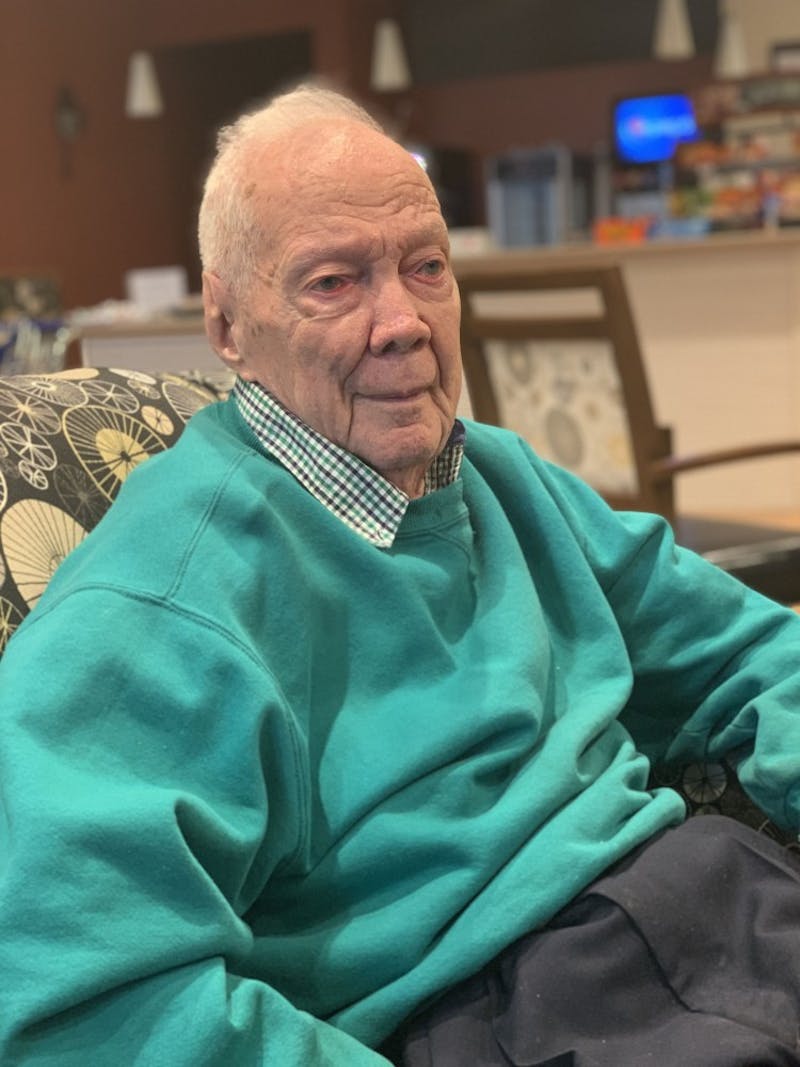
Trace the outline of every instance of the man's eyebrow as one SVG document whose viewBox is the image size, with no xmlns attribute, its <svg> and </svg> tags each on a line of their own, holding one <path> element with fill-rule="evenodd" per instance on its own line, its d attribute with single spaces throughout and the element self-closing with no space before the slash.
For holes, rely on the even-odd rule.
<svg viewBox="0 0 800 1067">
<path fill-rule="evenodd" d="M 327 261 L 335 262 L 341 260 L 345 260 L 370 254 L 375 245 L 374 241 L 355 235 L 319 244 L 315 244 L 307 249 L 303 249 L 289 254 L 287 258 L 287 272 L 292 276 L 300 275 Z"/>
<path fill-rule="evenodd" d="M 356 234 L 344 234 L 338 237 L 289 252 L 285 261 L 285 275 L 295 280 L 329 261 L 333 266 L 338 262 L 346 262 L 353 259 L 367 259 L 380 253 L 381 243 L 379 239 Z M 403 256 L 411 255 L 426 247 L 438 247 L 449 253 L 449 236 L 445 223 L 432 222 L 406 235 L 401 251 Z"/>
<path fill-rule="evenodd" d="M 409 247 L 418 248 L 428 245 L 442 246 L 445 250 L 449 250 L 449 236 L 447 228 L 444 223 L 433 223 L 422 228 L 409 236 Z"/>
</svg>

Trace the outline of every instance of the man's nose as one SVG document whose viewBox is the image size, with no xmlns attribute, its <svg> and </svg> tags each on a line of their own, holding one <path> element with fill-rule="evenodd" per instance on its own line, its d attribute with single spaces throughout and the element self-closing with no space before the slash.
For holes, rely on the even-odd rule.
<svg viewBox="0 0 800 1067">
<path fill-rule="evenodd" d="M 431 332 L 429 327 L 421 318 L 415 301 L 400 278 L 395 278 L 380 285 L 374 295 L 373 320 L 370 338 L 370 346 L 373 352 L 380 354 L 411 351 L 430 340 Z"/>
</svg>

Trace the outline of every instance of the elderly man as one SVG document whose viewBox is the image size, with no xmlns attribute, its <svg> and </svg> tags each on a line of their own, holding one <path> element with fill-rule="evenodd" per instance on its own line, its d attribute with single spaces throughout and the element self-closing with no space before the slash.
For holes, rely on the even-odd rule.
<svg viewBox="0 0 800 1067">
<path fill-rule="evenodd" d="M 199 217 L 206 323 L 213 347 L 239 377 L 230 400 L 197 413 L 176 446 L 134 472 L 101 525 L 60 568 L 38 606 L 10 643 L 0 671 L 2 804 L 0 1042 L 2 1064 L 185 1067 L 549 1064 L 710 1067 L 800 1063 L 800 875 L 791 856 L 741 826 L 711 817 L 681 825 L 684 806 L 673 791 L 648 789 L 648 757 L 715 757 L 734 751 L 751 795 L 783 826 L 800 825 L 800 620 L 675 545 L 661 519 L 612 513 L 585 485 L 541 461 L 514 435 L 454 419 L 460 387 L 459 300 L 437 197 L 420 166 L 347 99 L 302 87 L 223 132 Z"/>
</svg>

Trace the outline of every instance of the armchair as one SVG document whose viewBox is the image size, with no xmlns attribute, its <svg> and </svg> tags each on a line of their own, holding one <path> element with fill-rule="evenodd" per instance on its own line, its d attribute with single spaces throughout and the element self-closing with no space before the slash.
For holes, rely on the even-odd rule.
<svg viewBox="0 0 800 1067">
<path fill-rule="evenodd" d="M 462 261 L 458 276 L 462 299 L 462 352 L 472 406 L 476 419 L 517 430 L 543 456 L 575 471 L 601 493 L 613 508 L 654 511 L 672 523 L 679 542 L 702 553 L 755 588 L 785 603 L 800 602 L 800 536 L 759 526 L 690 519 L 675 512 L 675 483 L 679 476 L 705 467 L 800 452 L 800 438 L 774 441 L 692 455 L 675 455 L 670 430 L 656 422 L 640 346 L 621 270 L 613 262 L 599 267 L 544 269 L 526 264 L 524 258 L 507 256 L 488 262 Z M 578 311 L 572 298 L 577 294 L 594 302 L 587 314 L 585 298 Z M 542 311 L 541 297 L 545 296 L 549 307 Z M 553 300 L 561 307 L 553 314 Z"/>
</svg>

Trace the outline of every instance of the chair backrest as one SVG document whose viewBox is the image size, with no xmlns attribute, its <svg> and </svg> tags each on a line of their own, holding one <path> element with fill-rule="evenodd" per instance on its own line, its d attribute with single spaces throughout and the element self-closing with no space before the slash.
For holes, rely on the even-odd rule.
<svg viewBox="0 0 800 1067">
<path fill-rule="evenodd" d="M 621 270 L 615 263 L 588 267 L 531 265 L 524 255 L 508 254 L 495 259 L 465 260 L 458 265 L 457 275 L 462 298 L 462 346 L 465 376 L 475 419 L 516 430 L 543 456 L 574 471 L 597 489 L 613 507 L 660 512 L 671 521 L 675 515 L 672 481 L 655 481 L 649 474 L 652 461 L 670 455 L 670 431 L 656 424 L 638 338 Z"/>
<path fill-rule="evenodd" d="M 110 506 L 124 480 L 136 465 L 176 442 L 191 414 L 224 395 L 228 377 L 145 373 L 84 367 L 49 375 L 22 375 L 0 378 L 0 655 L 14 630 L 38 600 L 58 564 L 86 536 Z"/>
</svg>

